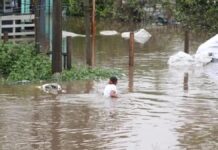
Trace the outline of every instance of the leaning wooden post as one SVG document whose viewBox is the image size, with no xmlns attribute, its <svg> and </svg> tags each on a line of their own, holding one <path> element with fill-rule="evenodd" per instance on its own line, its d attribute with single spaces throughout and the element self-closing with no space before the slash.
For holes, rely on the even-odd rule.
<svg viewBox="0 0 218 150">
<path fill-rule="evenodd" d="M 184 52 L 188 54 L 189 52 L 189 31 L 187 30 L 185 30 L 185 34 L 184 47 Z"/>
<path fill-rule="evenodd" d="M 96 0 L 92 0 L 92 41 L 91 45 L 92 45 L 91 53 L 92 57 L 91 55 L 92 59 L 91 57 L 92 62 L 91 60 L 92 66 L 96 65 L 95 64 L 95 60 L 96 52 L 95 48 L 96 42 L 96 16 L 95 18 L 96 12 Z"/>
<path fill-rule="evenodd" d="M 129 66 L 134 66 L 134 32 L 130 32 L 129 48 Z"/>
<path fill-rule="evenodd" d="M 71 63 L 72 61 L 71 60 L 71 56 L 72 42 L 72 38 L 68 36 L 67 39 L 67 69 L 70 70 L 72 65 Z"/>
<path fill-rule="evenodd" d="M 8 32 L 4 32 L 3 38 L 3 42 L 6 43 L 8 40 Z"/>
</svg>

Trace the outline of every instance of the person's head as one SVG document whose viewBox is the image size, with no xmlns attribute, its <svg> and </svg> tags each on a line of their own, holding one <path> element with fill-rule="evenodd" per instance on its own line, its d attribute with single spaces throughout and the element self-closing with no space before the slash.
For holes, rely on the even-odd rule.
<svg viewBox="0 0 218 150">
<path fill-rule="evenodd" d="M 111 84 L 115 84 L 116 85 L 117 84 L 117 80 L 118 80 L 115 76 L 111 76 L 113 77 L 110 77 L 109 83 Z"/>
</svg>

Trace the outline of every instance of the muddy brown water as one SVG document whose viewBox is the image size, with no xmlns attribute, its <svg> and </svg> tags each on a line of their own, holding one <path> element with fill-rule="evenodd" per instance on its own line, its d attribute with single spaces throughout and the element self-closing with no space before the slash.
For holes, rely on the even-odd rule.
<svg viewBox="0 0 218 150">
<path fill-rule="evenodd" d="M 61 84 L 66 91 L 66 93 L 55 96 L 46 94 L 35 87 L 41 84 L 13 85 L 0 85 L 0 149 L 5 150 L 82 150 L 181 150 L 192 149 L 213 150 L 218 149 L 218 75 L 214 70 L 218 65 L 214 64 L 200 68 L 196 68 L 189 70 L 185 68 L 179 70 L 168 67 L 167 62 L 170 55 L 183 50 L 183 34 L 180 30 L 149 30 L 153 37 L 145 44 L 135 44 L 135 68 L 128 68 L 128 42 L 119 36 L 105 37 L 97 35 L 97 54 L 96 61 L 98 66 L 101 66 L 121 69 L 125 75 L 118 82 L 118 87 L 121 98 L 115 99 L 107 99 L 102 96 L 102 91 L 108 80 L 94 81 L 77 81 Z M 81 64 L 85 63 L 84 48 L 84 38 L 73 38 L 74 48 L 72 56 L 74 63 Z M 194 53 L 197 47 L 205 38 L 198 38 L 192 41 L 191 53 Z"/>
</svg>

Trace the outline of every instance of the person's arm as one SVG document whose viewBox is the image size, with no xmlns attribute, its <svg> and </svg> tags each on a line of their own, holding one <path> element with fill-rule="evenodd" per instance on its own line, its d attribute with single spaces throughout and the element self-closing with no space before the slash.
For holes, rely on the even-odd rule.
<svg viewBox="0 0 218 150">
<path fill-rule="evenodd" d="M 118 96 L 116 92 L 117 91 L 112 90 L 110 94 L 111 97 L 114 98 L 118 98 Z"/>
</svg>

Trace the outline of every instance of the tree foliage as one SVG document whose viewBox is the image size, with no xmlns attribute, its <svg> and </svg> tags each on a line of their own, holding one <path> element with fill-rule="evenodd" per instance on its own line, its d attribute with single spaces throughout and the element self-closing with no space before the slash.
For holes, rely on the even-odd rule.
<svg viewBox="0 0 218 150">
<path fill-rule="evenodd" d="M 73 16 L 83 16 L 84 14 L 84 6 L 83 4 L 84 0 L 64 0 L 63 2 L 63 6 L 66 7 L 67 7 L 67 14 Z M 97 17 L 105 17 L 112 16 L 113 10 L 113 6 L 112 8 L 113 2 L 113 0 L 96 0 L 96 13 Z M 91 2 L 90 0 L 90 4 L 91 6 Z"/>
<path fill-rule="evenodd" d="M 218 0 L 178 0 L 176 1 L 177 7 L 177 18 L 184 26 L 185 27 L 190 29 L 210 32 L 217 32 L 218 30 Z"/>
<path fill-rule="evenodd" d="M 113 14 L 113 1 L 115 0 L 96 0 L 96 16 L 99 17 L 104 17 L 102 18 L 111 17 Z"/>
<path fill-rule="evenodd" d="M 67 13 L 68 15 L 77 16 L 82 16 L 83 14 L 84 9 L 83 6 L 83 0 L 63 0 L 62 3 L 63 7 L 67 8 Z"/>
<path fill-rule="evenodd" d="M 143 7 L 142 2 L 138 0 L 126 0 L 124 4 L 122 1 L 123 0 L 115 0 L 117 1 L 111 0 L 96 0 L 96 16 L 99 18 L 109 18 L 113 17 L 114 18 L 124 20 L 140 20 L 143 15 L 142 9 Z M 63 3 L 63 5 L 67 7 L 67 14 L 71 16 L 83 16 L 84 14 L 84 8 L 83 4 L 84 0 L 79 1 L 77 0 L 64 0 Z M 90 1 L 90 6 L 91 4 L 91 0 Z"/>
<path fill-rule="evenodd" d="M 144 18 L 145 12 L 143 9 L 143 8 L 145 4 L 145 2 L 144 1 L 132 0 L 126 0 L 125 3 L 122 3 L 121 7 L 116 9 L 115 12 L 115 18 L 117 18 L 124 21 L 131 21 L 133 22 L 140 21 Z"/>
<path fill-rule="evenodd" d="M 96 16 L 99 18 L 111 18 L 116 19 L 127 22 L 138 22 L 143 21 L 147 18 L 151 17 L 151 14 L 145 11 L 146 8 L 153 8 L 153 10 L 157 10 L 156 9 L 157 4 L 160 4 L 164 7 L 161 9 L 164 9 L 168 18 L 166 19 L 170 19 L 170 18 L 174 13 L 175 7 L 174 2 L 173 4 L 171 0 L 154 0 L 150 1 L 146 0 L 96 0 Z M 83 7 L 84 0 L 78 1 L 80 0 L 65 0 L 63 1 L 62 1 L 65 7 L 67 7 L 67 14 L 70 16 L 83 16 L 84 14 L 84 5 Z M 90 4 L 90 8 L 93 0 L 89 0 Z M 153 13 L 155 12 L 150 12 Z"/>
</svg>

